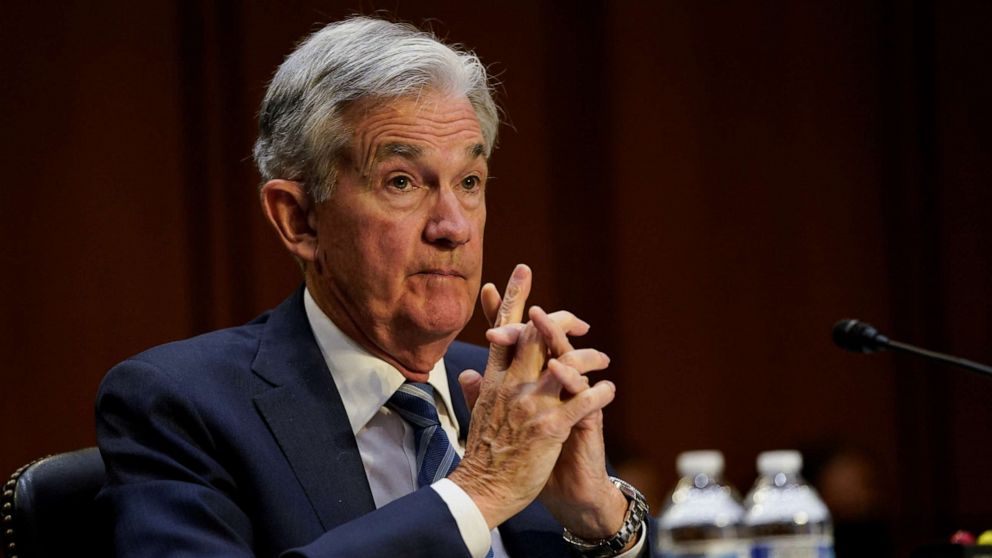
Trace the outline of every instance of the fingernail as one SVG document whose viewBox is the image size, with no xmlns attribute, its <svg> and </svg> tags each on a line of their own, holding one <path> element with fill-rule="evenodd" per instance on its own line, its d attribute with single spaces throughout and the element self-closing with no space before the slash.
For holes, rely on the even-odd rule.
<svg viewBox="0 0 992 558">
<path fill-rule="evenodd" d="M 611 362 L 610 356 L 605 353 L 600 351 L 601 356 L 607 361 L 607 363 Z"/>
<path fill-rule="evenodd" d="M 528 269 L 526 265 L 521 263 L 516 266 L 513 273 L 513 278 L 518 279 L 523 279 L 526 277 L 527 269 Z"/>
</svg>

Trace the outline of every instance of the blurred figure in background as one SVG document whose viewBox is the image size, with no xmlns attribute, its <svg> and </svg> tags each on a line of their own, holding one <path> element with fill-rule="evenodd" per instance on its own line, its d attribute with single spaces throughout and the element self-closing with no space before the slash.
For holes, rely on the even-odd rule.
<svg viewBox="0 0 992 558">
<path fill-rule="evenodd" d="M 804 461 L 803 474 L 817 490 L 833 517 L 835 553 L 839 558 L 860 557 L 891 557 L 893 551 L 885 507 L 884 486 L 876 462 L 867 451 L 847 444 L 819 443 L 803 449 Z"/>
</svg>

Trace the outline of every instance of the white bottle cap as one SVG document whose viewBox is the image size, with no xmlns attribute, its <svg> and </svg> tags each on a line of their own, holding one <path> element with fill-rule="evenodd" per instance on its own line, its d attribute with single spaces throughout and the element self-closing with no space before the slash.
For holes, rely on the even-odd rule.
<svg viewBox="0 0 992 558">
<path fill-rule="evenodd" d="M 724 464 L 724 456 L 720 451 L 714 450 L 701 450 L 684 452 L 678 455 L 676 464 L 679 475 L 684 477 L 702 474 L 712 477 L 722 475 Z"/>
<path fill-rule="evenodd" d="M 757 458 L 757 469 L 762 476 L 769 476 L 780 472 L 788 474 L 793 474 L 797 473 L 801 470 L 803 461 L 800 452 L 793 450 L 778 450 L 776 451 L 767 451 L 760 454 Z"/>
</svg>

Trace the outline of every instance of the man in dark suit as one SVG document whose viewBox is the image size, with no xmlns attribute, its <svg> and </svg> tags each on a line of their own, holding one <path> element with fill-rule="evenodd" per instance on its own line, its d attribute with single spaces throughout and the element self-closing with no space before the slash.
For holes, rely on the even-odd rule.
<svg viewBox="0 0 992 558">
<path fill-rule="evenodd" d="M 606 473 L 601 410 L 613 399 L 615 388 L 608 380 L 590 385 L 584 374 L 609 364 L 603 352 L 572 348 L 568 336 L 583 334 L 589 326 L 571 314 L 530 308 L 522 324 L 531 277 L 527 266 L 517 266 L 502 297 L 491 283 L 482 289 L 483 309 L 492 324 L 490 352 L 453 342 L 471 315 L 480 286 L 487 172 L 499 120 L 482 64 L 471 53 L 459 52 L 412 28 L 375 19 L 355 18 L 327 26 L 307 39 L 281 65 L 263 102 L 255 157 L 263 178 L 261 205 L 284 245 L 301 264 L 306 284 L 275 309 L 248 324 L 152 349 L 120 364 L 108 373 L 98 396 L 98 438 L 110 478 L 100 497 L 113 513 L 115 545 L 119 556 L 564 556 L 632 556 L 647 553 L 644 501 L 633 488 Z"/>
</svg>

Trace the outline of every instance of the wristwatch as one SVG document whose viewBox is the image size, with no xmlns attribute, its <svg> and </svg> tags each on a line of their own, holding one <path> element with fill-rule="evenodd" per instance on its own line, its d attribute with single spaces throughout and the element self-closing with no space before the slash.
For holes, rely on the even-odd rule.
<svg viewBox="0 0 992 558">
<path fill-rule="evenodd" d="M 628 483 L 616 477 L 610 477 L 611 482 L 615 485 L 628 500 L 628 508 L 623 522 L 618 532 L 608 537 L 597 540 L 589 540 L 578 537 L 564 529 L 563 538 L 568 543 L 585 558 L 609 558 L 617 555 L 624 550 L 632 539 L 636 536 L 649 512 L 649 507 L 644 497 L 638 490 Z"/>
</svg>

